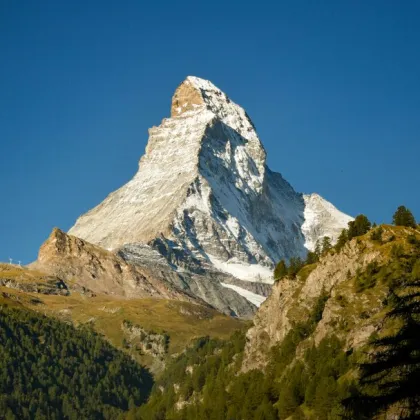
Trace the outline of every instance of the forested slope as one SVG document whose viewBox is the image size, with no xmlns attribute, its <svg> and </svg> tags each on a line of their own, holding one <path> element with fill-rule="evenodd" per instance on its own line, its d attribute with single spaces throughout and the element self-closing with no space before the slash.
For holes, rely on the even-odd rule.
<svg viewBox="0 0 420 420">
<path fill-rule="evenodd" d="M 153 382 L 150 374 L 124 353 L 116 349 L 94 332 L 86 328 L 76 329 L 71 325 L 29 311 L 1 306 L 0 314 L 0 418 L 11 419 L 115 419 L 131 406 L 140 405 L 147 399 Z"/>
</svg>

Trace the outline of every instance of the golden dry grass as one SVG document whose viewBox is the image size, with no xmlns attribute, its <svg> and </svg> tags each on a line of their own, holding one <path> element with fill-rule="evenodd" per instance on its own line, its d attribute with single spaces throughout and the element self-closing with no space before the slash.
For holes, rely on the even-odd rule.
<svg viewBox="0 0 420 420">
<path fill-rule="evenodd" d="M 243 321 L 223 315 L 214 310 L 190 303 L 157 299 L 121 299 L 100 295 L 90 299 L 78 293 L 73 293 L 69 296 L 49 295 L 44 295 L 33 293 L 25 293 L 0 286 L 0 304 L 8 304 L 19 305 L 39 312 L 49 316 L 54 316 L 77 325 L 89 325 L 97 332 L 104 335 L 114 346 L 122 347 L 124 333 L 121 327 L 124 320 L 128 320 L 150 331 L 165 332 L 170 336 L 169 355 L 182 351 L 190 341 L 197 337 L 208 336 L 224 339 L 228 338 L 232 332 L 249 324 Z"/>
</svg>

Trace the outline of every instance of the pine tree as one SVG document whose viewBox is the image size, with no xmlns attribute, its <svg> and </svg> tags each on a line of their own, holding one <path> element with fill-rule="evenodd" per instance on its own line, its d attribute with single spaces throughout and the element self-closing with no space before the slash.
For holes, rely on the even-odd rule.
<svg viewBox="0 0 420 420">
<path fill-rule="evenodd" d="M 399 206 L 393 216 L 393 221 L 394 225 L 399 226 L 404 226 L 409 227 L 416 228 L 416 222 L 414 217 L 411 211 L 404 206 Z"/>
<path fill-rule="evenodd" d="M 309 251 L 306 259 L 305 264 L 312 264 L 316 263 L 319 259 L 318 255 L 314 252 Z"/>
<path fill-rule="evenodd" d="M 350 240 L 355 237 L 363 235 L 369 231 L 371 227 L 371 223 L 367 217 L 365 215 L 361 214 L 356 217 L 354 221 L 350 221 L 348 224 L 348 239 Z"/>
<path fill-rule="evenodd" d="M 326 253 L 332 248 L 331 239 L 329 236 L 324 236 L 322 242 L 322 254 L 324 254 Z"/>
<path fill-rule="evenodd" d="M 285 419 L 294 413 L 294 412 L 300 405 L 301 401 L 295 390 L 291 386 L 287 386 L 281 390 L 280 395 L 277 406 L 279 412 L 280 418 Z"/>
<path fill-rule="evenodd" d="M 348 240 L 348 233 L 347 229 L 343 229 L 340 234 L 338 238 L 337 242 L 335 246 L 335 249 L 338 251 L 342 249 Z"/>
<path fill-rule="evenodd" d="M 275 280 L 279 280 L 280 279 L 286 275 L 288 270 L 287 269 L 286 262 L 285 264 L 284 260 L 280 260 L 278 264 L 276 266 L 274 272 L 274 278 Z"/>
<path fill-rule="evenodd" d="M 381 243 L 382 243 L 382 239 L 383 229 L 380 225 L 379 227 L 373 230 L 370 236 L 371 240 L 377 241 Z"/>
<path fill-rule="evenodd" d="M 288 269 L 288 275 L 292 277 L 295 277 L 296 275 L 303 266 L 304 264 L 300 257 L 292 257 L 290 260 L 289 266 Z"/>
<path fill-rule="evenodd" d="M 400 419 L 416 419 L 420 417 L 420 390 L 418 386 L 420 378 L 420 270 L 413 269 L 412 278 L 396 291 L 391 291 L 387 301 L 391 303 L 391 309 L 385 319 L 399 322 L 402 326 L 397 332 L 374 340 L 372 344 L 372 350 L 369 360 L 360 365 L 361 374 L 360 379 L 361 389 L 352 397 L 344 401 L 349 413 L 350 417 L 356 414 L 369 418 L 381 412 L 385 412 L 389 407 L 393 406 L 393 410 L 398 409 Z"/>
<path fill-rule="evenodd" d="M 270 401 L 265 396 L 263 400 L 257 409 L 254 416 L 254 420 L 277 420 L 277 416 L 274 408 Z"/>
</svg>

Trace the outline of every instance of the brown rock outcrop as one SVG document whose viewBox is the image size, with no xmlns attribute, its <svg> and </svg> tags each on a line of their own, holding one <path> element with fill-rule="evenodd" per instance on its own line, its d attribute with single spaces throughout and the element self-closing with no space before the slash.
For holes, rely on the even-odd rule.
<svg viewBox="0 0 420 420">
<path fill-rule="evenodd" d="M 130 298 L 154 297 L 198 302 L 197 300 L 177 288 L 172 284 L 154 276 L 146 269 L 136 265 L 130 264 L 117 255 L 111 252 L 73 236 L 65 233 L 55 228 L 40 249 L 37 261 L 30 266 L 56 276 L 64 280 L 70 289 L 76 289 L 85 288 L 93 292 Z"/>
<path fill-rule="evenodd" d="M 174 95 L 172 99 L 171 113 L 171 117 L 176 117 L 187 111 L 194 110 L 196 107 L 204 104 L 202 93 L 187 79 L 177 88 Z"/>
<path fill-rule="evenodd" d="M 328 334 L 334 334 L 344 341 L 346 348 L 358 347 L 366 343 L 370 335 L 375 329 L 375 322 L 370 317 L 381 309 L 381 301 L 387 292 L 378 284 L 368 300 L 365 294 L 358 294 L 354 292 L 352 280 L 356 274 L 357 270 L 363 271 L 369 263 L 375 261 L 381 264 L 384 260 L 384 255 L 368 240 L 353 239 L 338 253 L 328 254 L 322 258 L 306 279 L 285 277 L 274 285 L 270 296 L 261 306 L 254 318 L 254 326 L 248 331 L 243 366 L 244 371 L 264 367 L 268 360 L 269 350 L 272 346 L 281 343 L 293 325 L 306 321 L 318 297 L 324 292 L 328 297 L 321 319 L 317 325 L 315 330 L 308 340 L 317 344 Z M 362 310 L 369 312 L 369 317 L 360 317 Z M 298 347 L 297 354 L 302 353 Z"/>
</svg>

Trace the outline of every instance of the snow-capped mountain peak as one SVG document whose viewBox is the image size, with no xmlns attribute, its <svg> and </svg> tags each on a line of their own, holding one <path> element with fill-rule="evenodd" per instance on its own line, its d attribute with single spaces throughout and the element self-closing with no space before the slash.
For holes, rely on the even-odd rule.
<svg viewBox="0 0 420 420">
<path fill-rule="evenodd" d="M 226 94 L 209 81 L 189 76 L 177 88 L 172 99 L 171 117 L 163 120 L 160 126 L 151 128 L 145 154 L 141 159 L 138 172 L 131 181 L 110 195 L 98 206 L 79 218 L 69 233 L 109 249 L 134 249 L 147 244 L 165 255 L 174 270 L 193 271 L 203 274 L 214 271 L 227 273 L 240 280 L 272 282 L 271 274 L 274 264 L 281 258 L 287 259 L 298 255 L 304 257 L 308 249 L 312 248 L 317 238 L 326 234 L 335 238 L 338 231 L 347 225 L 348 217 L 318 195 L 305 196 L 296 192 L 280 174 L 271 171 L 266 164 L 266 153 L 253 124 L 243 108 L 231 101 Z"/>
<path fill-rule="evenodd" d="M 304 214 L 305 218 L 305 222 L 302 226 L 302 231 L 305 237 L 305 247 L 310 250 L 314 250 L 317 240 L 325 236 L 329 236 L 332 240 L 333 243 L 335 243 L 343 228 L 347 227 L 348 224 L 353 218 L 339 211 L 336 207 L 316 193 L 303 195 L 305 203 L 305 210 Z"/>
</svg>

